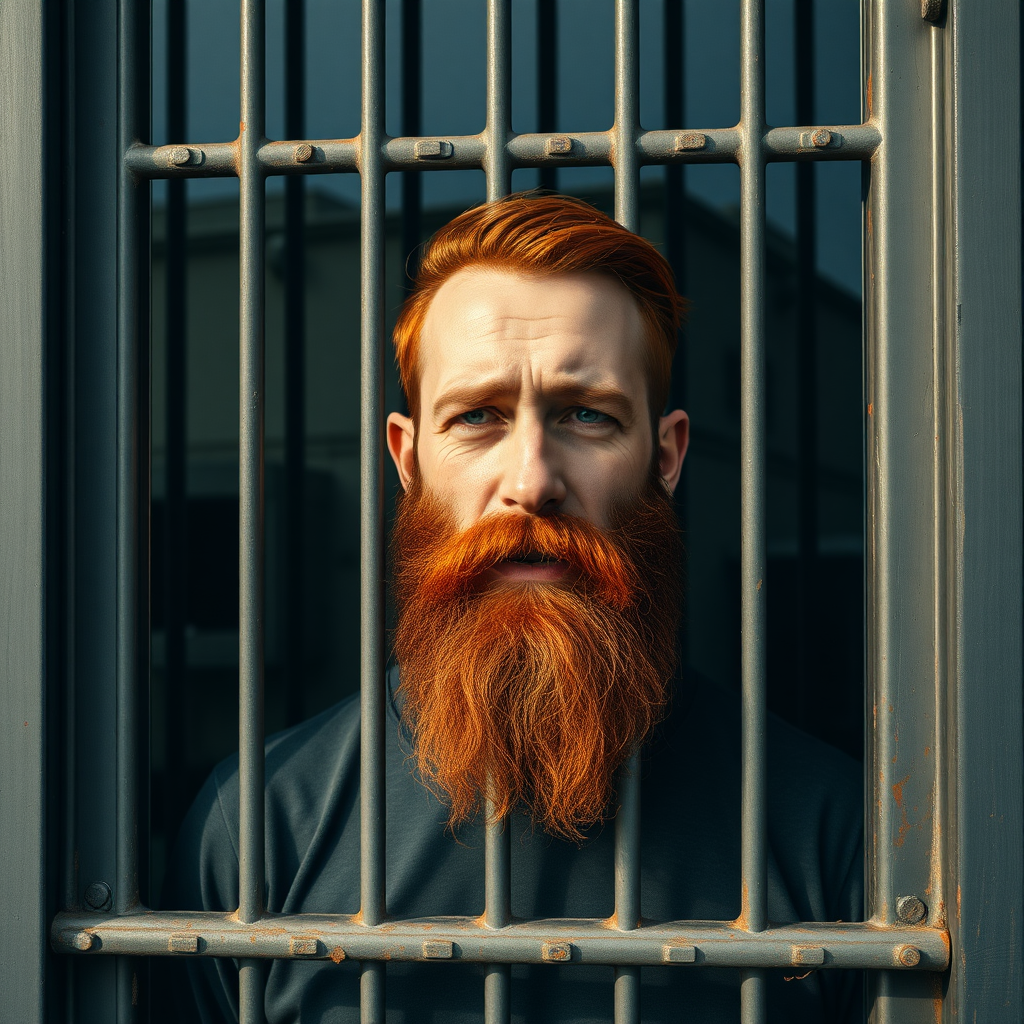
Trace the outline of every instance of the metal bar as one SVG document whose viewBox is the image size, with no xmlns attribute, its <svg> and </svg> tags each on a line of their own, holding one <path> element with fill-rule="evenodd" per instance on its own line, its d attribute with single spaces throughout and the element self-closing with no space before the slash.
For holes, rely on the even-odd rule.
<svg viewBox="0 0 1024 1024">
<path fill-rule="evenodd" d="M 639 231 L 639 161 L 637 141 L 640 134 L 639 113 L 639 8 L 637 0 L 616 0 L 615 11 L 615 122 L 611 132 L 615 183 L 615 216 L 629 231 Z"/>
<path fill-rule="evenodd" d="M 361 507 L 360 538 L 361 566 L 360 588 L 361 608 L 361 770 L 360 917 L 366 926 L 379 925 L 386 917 L 384 716 L 383 497 L 383 451 L 381 436 L 383 416 L 384 222 L 384 172 L 381 152 L 384 140 L 384 0 L 362 0 L 362 109 L 358 156 L 361 179 Z M 360 984 L 361 1024 L 384 1024 L 384 963 L 363 963 Z"/>
<path fill-rule="evenodd" d="M 942 519 L 935 506 L 936 438 L 945 428 L 943 419 L 936 423 L 935 288 L 946 293 L 946 279 L 934 280 L 932 247 L 940 230 L 932 200 L 937 168 L 933 163 L 932 38 L 937 30 L 916 17 L 906 19 L 884 2 L 868 4 L 865 40 L 868 113 L 879 125 L 886 141 L 872 161 L 865 204 L 866 530 L 865 567 L 868 705 L 873 715 L 866 755 L 866 911 L 877 924 L 899 923 L 906 897 L 916 897 L 928 913 L 943 916 L 943 908 L 931 895 L 941 846 L 932 812 L 944 786 L 932 751 L 936 738 L 938 693 L 944 684 L 933 616 L 945 575 L 945 538 L 936 538 Z M 868 1009 L 876 1024 L 915 1024 L 934 1018 L 928 981 L 886 972 L 868 977 Z"/>
<path fill-rule="evenodd" d="M 306 338 L 305 283 L 305 178 L 293 175 L 285 181 L 285 278 L 284 282 L 285 342 L 285 453 L 287 558 L 286 563 L 285 678 L 288 722 L 295 725 L 305 717 L 304 684 L 305 564 L 306 560 L 304 520 L 305 500 Z M 301 139 L 305 132 L 305 0 L 285 0 L 285 136 L 290 139 Z"/>
<path fill-rule="evenodd" d="M 813 141 L 820 126 L 771 128 L 763 137 L 763 151 L 766 162 L 839 161 L 863 161 L 872 158 L 882 139 L 877 125 L 870 122 L 860 125 L 826 126 L 828 144 L 818 145 Z M 612 163 L 612 151 L 617 131 L 604 132 L 532 133 L 506 136 L 506 146 L 512 167 L 606 166 Z M 237 174 L 237 148 L 235 143 L 188 143 L 174 146 L 135 145 L 128 155 L 127 166 L 138 178 L 229 177 Z M 641 164 L 737 163 L 743 132 L 737 128 L 709 128 L 688 131 L 660 130 L 640 132 L 634 143 Z M 484 168 L 488 143 L 483 135 L 385 139 L 383 146 L 384 170 L 459 170 Z M 351 173 L 358 170 L 358 139 L 308 140 L 312 153 L 300 160 L 293 141 L 266 142 L 259 151 L 260 162 L 266 175 Z M 570 151 L 552 150 L 553 140 L 561 144 L 570 139 Z"/>
<path fill-rule="evenodd" d="M 422 0 L 402 0 L 401 17 L 402 61 L 402 135 L 409 137 L 419 136 L 422 130 Z M 418 247 L 421 241 L 422 203 L 422 180 L 418 174 L 404 173 L 401 180 L 402 192 L 402 255 L 406 261 L 407 275 L 405 284 L 408 289 L 418 269 Z"/>
<path fill-rule="evenodd" d="M 240 757 L 239 916 L 245 923 L 258 920 L 264 909 L 264 754 L 263 750 L 264 616 L 264 521 L 263 514 L 265 369 L 264 364 L 264 283 L 265 205 L 264 182 L 256 156 L 264 131 L 265 0 L 242 0 L 242 26 L 240 172 L 240 550 L 240 617 L 239 682 Z"/>
<path fill-rule="evenodd" d="M 557 0 L 537 0 L 536 14 L 537 66 L 537 132 L 542 134 L 555 133 L 558 116 L 558 11 Z M 557 164 L 540 167 L 539 187 L 546 190 L 557 191 L 558 181 Z"/>
<path fill-rule="evenodd" d="M 121 913 L 137 908 L 148 871 L 148 788 L 142 777 L 148 766 L 141 752 L 148 714 L 149 636 L 149 542 L 150 456 L 149 433 L 149 276 L 140 272 L 143 259 L 148 265 L 149 187 L 135 178 L 122 162 L 118 172 L 117 221 L 117 603 L 116 648 L 117 652 L 115 737 L 116 765 L 115 875 L 113 907 Z M 120 154 L 149 133 L 149 9 L 124 0 L 118 6 L 118 149 Z M 119 1020 L 137 1020 L 137 965 L 124 959 L 116 965 L 116 997 Z"/>
<path fill-rule="evenodd" d="M 1014 0 L 995 0 L 984 5 L 953 4 L 946 25 L 929 29 L 944 36 L 948 133 L 947 310 L 948 393 L 949 567 L 950 634 L 956 638 L 948 660 L 951 675 L 949 753 L 945 766 L 950 804 L 942 864 L 956 957 L 947 994 L 946 1021 L 1014 1019 L 1024 1004 L 1024 964 L 1020 955 L 1019 923 L 1024 917 L 1024 747 L 1021 679 L 1024 674 L 1024 610 L 1022 606 L 1022 495 L 1021 274 L 1021 8 Z M 989 73 L 977 71 L 980 53 Z"/>
<path fill-rule="evenodd" d="M 486 142 L 484 163 L 487 201 L 499 199 L 510 192 L 512 163 L 506 144 L 511 135 L 511 0 L 488 0 L 487 37 L 487 121 L 484 134 Z M 485 809 L 487 820 L 485 838 L 485 924 L 491 929 L 504 929 L 511 922 L 511 852 L 510 831 L 506 820 L 495 816 L 493 806 L 488 796 Z M 511 1019 L 511 972 L 508 964 L 496 964 L 486 972 L 484 990 L 484 1017 L 486 1024 L 507 1024 Z"/>
<path fill-rule="evenodd" d="M 438 917 L 390 921 L 368 928 L 357 915 L 269 915 L 249 926 L 230 913 L 186 912 L 151 912 L 121 916 L 67 911 L 56 916 L 49 935 L 54 949 L 77 956 L 167 955 L 171 936 L 193 936 L 203 956 L 287 959 L 311 959 L 293 952 L 295 938 L 316 939 L 319 944 L 312 959 L 326 960 L 340 948 L 350 960 L 438 961 L 424 953 L 423 942 L 451 942 L 453 960 L 484 963 L 553 963 L 641 966 L 663 964 L 670 969 L 693 967 L 789 967 L 805 964 L 813 954 L 822 960 L 821 969 L 846 968 L 890 969 L 902 975 L 944 971 L 951 962 L 947 932 L 922 925 L 883 928 L 871 923 L 808 923 L 772 927 L 756 934 L 736 927 L 736 922 L 655 922 L 627 932 L 611 926 L 607 919 L 565 919 L 518 921 L 499 931 L 488 927 L 477 917 Z M 899 953 L 910 946 L 921 954 L 918 964 L 909 968 Z"/>
<path fill-rule="evenodd" d="M 484 168 L 487 180 L 487 197 L 490 202 L 509 193 L 511 185 L 512 160 L 507 145 L 512 134 L 511 117 L 511 0 L 488 0 L 487 13 L 487 122 L 485 132 Z"/>
<path fill-rule="evenodd" d="M 239 920 L 249 923 L 258 921 L 264 912 L 265 857 L 264 836 L 264 603 L 264 443 L 265 365 L 264 337 L 265 181 L 257 156 L 265 134 L 265 0 L 241 0 L 241 112 L 238 157 L 240 200 L 240 379 L 239 578 Z M 239 973 L 239 1007 L 241 1024 L 256 1024 L 263 1020 L 263 975 L 252 961 L 242 960 Z"/>
<path fill-rule="evenodd" d="M 139 888 L 140 722 L 140 689 L 148 673 L 148 610 L 148 536 L 140 521 L 140 504 L 149 497 L 149 451 L 142 423 L 148 422 L 148 276 L 140 273 L 140 263 L 148 254 L 148 185 L 138 181 L 123 164 L 118 175 L 117 219 L 117 601 L 116 824 L 116 871 L 113 905 L 122 914 L 139 905 Z M 149 92 L 148 45 L 149 29 L 147 12 L 128 0 L 118 4 L 118 146 L 122 153 L 148 132 Z"/>
<path fill-rule="evenodd" d="M 741 581 L 742 719 L 741 902 L 740 920 L 749 932 L 762 932 L 767 926 L 767 878 L 765 766 L 766 758 L 766 676 L 765 369 L 765 165 L 762 145 L 765 132 L 764 17 L 763 0 L 743 0 L 741 12 L 741 121 L 742 145 L 740 159 L 741 195 L 740 234 L 741 293 Z M 741 1018 L 744 1024 L 763 1024 L 767 1019 L 763 975 L 745 970 L 741 976 Z"/>
<path fill-rule="evenodd" d="M 684 66 L 685 40 L 685 12 L 683 3 L 665 3 L 663 10 L 664 122 L 670 129 L 681 128 L 685 122 L 686 100 Z M 665 192 L 666 256 L 674 272 L 677 289 L 685 295 L 687 287 L 687 226 L 684 212 L 685 196 L 685 164 L 674 163 L 665 165 Z M 680 332 L 677 342 L 670 396 L 670 407 L 686 408 L 687 361 L 685 332 Z M 684 476 L 677 491 L 676 501 L 681 513 L 685 514 L 685 462 Z"/>
<path fill-rule="evenodd" d="M 808 721 L 810 703 L 819 674 L 817 595 L 818 566 L 817 465 L 818 460 L 817 367 L 816 169 L 813 163 L 803 162 L 795 167 L 796 243 L 797 388 L 798 534 L 798 631 L 796 691 L 793 695 L 800 724 Z M 794 9 L 795 111 L 797 124 L 811 124 L 814 119 L 814 4 L 809 0 L 796 0 Z"/>
<path fill-rule="evenodd" d="M 615 122 L 612 130 L 615 208 L 616 219 L 630 231 L 639 231 L 639 158 L 635 142 L 639 134 L 639 8 L 637 0 L 615 0 Z M 640 892 L 640 775 L 639 752 L 634 750 L 619 775 L 617 785 L 619 805 L 615 819 L 614 850 L 614 920 L 618 930 L 631 931 L 639 926 L 641 915 Z M 638 1024 L 640 1017 L 639 969 L 618 964 L 615 974 L 613 1004 L 615 1024 Z"/>
<path fill-rule="evenodd" d="M 60 168 L 68 155 L 55 127 L 64 120 L 53 116 L 62 97 L 60 71 L 51 54 L 57 10 L 40 5 L 0 4 L 0 34 L 6 57 L 0 63 L 0 133 L 6 142 L 0 150 L 0 304 L 3 341 L 0 347 L 0 540 L 0 620 L 3 624 L 3 667 L 0 671 L 0 794 L 0 861 L 13 880 L 4 909 L 5 921 L 17 924 L 22 938 L 6 943 L 0 966 L 3 1013 L 8 1020 L 37 1024 L 58 1017 L 61 972 L 54 972 L 45 947 L 46 921 L 59 898 L 48 886 L 47 829 L 58 820 L 47 820 L 63 779 L 47 764 L 48 720 L 58 709 L 56 662 L 61 641 L 47 608 L 60 590 L 56 537 L 50 523 L 59 509 L 54 458 L 61 444 L 46 422 L 63 397 L 52 370 L 63 294 L 55 258 L 68 242 L 55 211 L 60 208 Z"/>
<path fill-rule="evenodd" d="M 168 181 L 165 223 L 165 329 L 166 361 L 165 386 L 165 478 L 163 564 L 164 586 L 165 680 L 164 729 L 168 751 L 176 744 L 188 749 L 190 716 L 185 713 L 189 691 L 186 685 L 187 547 L 187 485 L 186 481 L 187 395 L 187 302 L 186 255 L 187 220 L 186 181 L 179 179 Z M 170 140 L 186 137 L 187 93 L 186 0 L 169 0 L 167 7 L 167 133 Z M 174 835 L 187 809 L 187 795 L 180 774 L 166 768 L 163 788 L 165 801 L 164 831 L 168 838 Z"/>
</svg>

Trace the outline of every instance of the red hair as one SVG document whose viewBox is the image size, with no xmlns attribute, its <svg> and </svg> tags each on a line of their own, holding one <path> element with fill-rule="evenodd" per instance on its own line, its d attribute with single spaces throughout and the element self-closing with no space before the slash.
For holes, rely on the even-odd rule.
<svg viewBox="0 0 1024 1024">
<path fill-rule="evenodd" d="M 417 417 L 419 404 L 418 344 L 427 309 L 436 292 L 449 277 L 468 266 L 481 265 L 541 275 L 592 272 L 615 276 L 635 297 L 645 330 L 645 357 L 652 417 L 658 415 L 667 402 L 672 359 L 686 302 L 677 292 L 671 267 L 654 246 L 582 200 L 557 194 L 518 193 L 467 210 L 439 230 L 425 246 L 412 291 L 398 315 L 393 337 L 400 376 L 412 416 Z"/>
</svg>

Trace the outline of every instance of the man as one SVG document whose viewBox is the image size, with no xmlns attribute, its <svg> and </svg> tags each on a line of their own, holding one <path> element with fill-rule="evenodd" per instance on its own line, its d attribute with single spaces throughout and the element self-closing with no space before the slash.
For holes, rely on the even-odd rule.
<svg viewBox="0 0 1024 1024">
<path fill-rule="evenodd" d="M 397 614 L 386 740 L 388 911 L 394 917 L 480 914 L 483 908 L 483 825 L 486 798 L 512 829 L 513 913 L 519 917 L 607 917 L 612 912 L 614 776 L 633 750 L 642 744 L 642 912 L 648 920 L 734 919 L 739 911 L 739 712 L 736 698 L 676 670 L 680 543 L 670 500 L 688 446 L 688 419 L 681 410 L 662 415 L 682 304 L 665 261 L 650 244 L 581 202 L 562 197 L 517 195 L 461 214 L 431 241 L 395 331 L 396 354 L 411 413 L 388 417 L 387 440 L 404 490 L 392 543 Z M 267 743 L 268 908 L 276 912 L 352 913 L 358 909 L 359 708 L 352 699 Z M 857 773 L 841 756 L 773 720 L 769 737 L 769 914 L 774 921 L 855 919 L 860 914 L 862 857 Z M 235 761 L 218 767 L 186 821 L 166 902 L 169 907 L 232 910 L 237 906 L 237 778 Z M 513 1019 L 527 1022 L 611 1020 L 611 969 L 544 966 L 513 970 Z M 457 1022 L 482 1019 L 481 971 L 472 965 L 389 965 L 388 1020 Z M 267 1020 L 357 1021 L 359 976 L 349 964 L 279 962 L 268 970 Z M 643 1019 L 710 1022 L 738 1020 L 738 977 L 734 971 L 660 968 L 643 972 Z M 772 1020 L 830 1022 L 854 1018 L 854 978 L 821 972 L 793 982 L 773 974 Z M 237 1013 L 237 973 L 232 961 L 192 963 L 190 1003 L 203 1021 L 234 1020 Z"/>
</svg>

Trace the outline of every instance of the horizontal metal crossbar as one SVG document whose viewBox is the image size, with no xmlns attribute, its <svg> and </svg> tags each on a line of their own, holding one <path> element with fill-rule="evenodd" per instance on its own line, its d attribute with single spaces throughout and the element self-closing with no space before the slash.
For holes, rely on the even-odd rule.
<svg viewBox="0 0 1024 1024">
<path fill-rule="evenodd" d="M 860 125 L 825 127 L 780 127 L 768 129 L 761 138 L 765 162 L 836 160 L 851 161 L 870 159 L 881 142 L 881 134 L 873 122 Z M 237 176 L 239 152 L 237 141 L 205 144 L 135 145 L 128 150 L 125 161 L 130 171 L 142 179 Z M 385 171 L 486 169 L 488 150 L 486 132 L 475 136 L 385 138 L 381 147 L 381 165 Z M 640 133 L 635 142 L 639 164 L 734 163 L 741 161 L 742 125 L 732 128 L 685 131 L 658 130 Z M 524 134 L 511 136 L 506 145 L 512 167 L 613 166 L 615 131 L 567 134 Z M 346 173 L 359 171 L 361 141 L 359 136 L 345 140 L 267 141 L 257 149 L 258 165 L 265 175 Z"/>
<path fill-rule="evenodd" d="M 439 917 L 390 921 L 370 928 L 350 915 L 264 915 L 257 923 L 243 924 L 235 914 L 187 912 L 144 912 L 114 916 L 68 912 L 57 915 L 50 936 L 55 950 L 93 954 L 168 955 L 186 954 L 239 958 L 382 961 L 456 960 L 483 963 L 559 963 L 613 965 L 687 964 L 706 967 L 900 969 L 943 971 L 949 966 L 949 935 L 945 930 L 925 927 L 888 928 L 871 923 L 783 925 L 752 933 L 732 922 L 674 922 L 651 924 L 625 932 L 600 919 L 531 920 L 492 930 L 472 917 Z"/>
</svg>

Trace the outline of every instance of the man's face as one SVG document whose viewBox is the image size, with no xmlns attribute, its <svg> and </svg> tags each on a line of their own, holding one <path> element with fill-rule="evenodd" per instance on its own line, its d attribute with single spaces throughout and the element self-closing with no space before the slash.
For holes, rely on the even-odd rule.
<svg viewBox="0 0 1024 1024">
<path fill-rule="evenodd" d="M 427 310 L 419 345 L 419 424 L 395 412 L 388 419 L 388 444 L 405 488 L 418 472 L 422 486 L 449 507 L 458 529 L 465 529 L 489 513 L 539 514 L 556 510 L 581 517 L 608 529 L 613 508 L 645 481 L 655 455 L 645 367 L 643 327 L 635 299 L 614 277 L 592 273 L 538 276 L 493 268 L 470 267 L 455 274 L 441 286 Z M 657 422 L 657 470 L 667 488 L 675 489 L 686 448 L 688 423 L 685 413 L 677 410 Z M 559 578 L 558 564 L 507 562 L 494 571 L 515 578 L 542 580 Z"/>
</svg>

